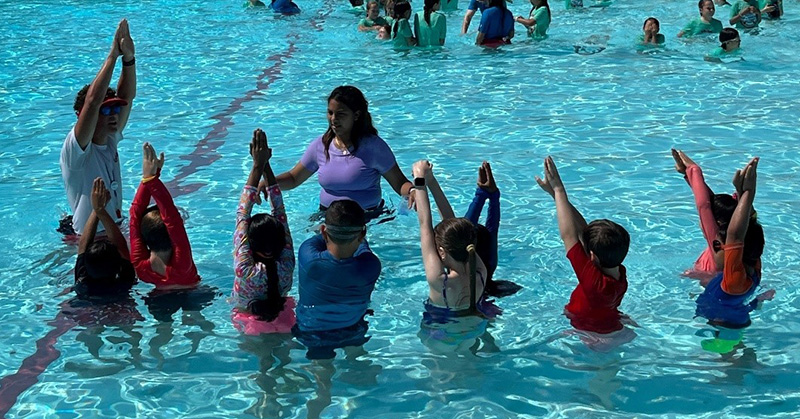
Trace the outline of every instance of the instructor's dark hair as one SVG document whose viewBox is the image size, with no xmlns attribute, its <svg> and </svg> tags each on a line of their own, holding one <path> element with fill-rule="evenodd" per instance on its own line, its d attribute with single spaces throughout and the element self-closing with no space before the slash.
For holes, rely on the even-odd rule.
<svg viewBox="0 0 800 419">
<path fill-rule="evenodd" d="M 368 103 L 362 92 L 357 88 L 353 86 L 339 86 L 332 91 L 328 98 L 327 102 L 334 100 L 348 107 L 354 113 L 359 114 L 354 123 L 349 140 L 353 143 L 352 156 L 358 148 L 361 138 L 370 135 L 377 135 L 378 133 L 372 124 L 372 119 L 368 109 Z M 330 160 L 329 149 L 330 145 L 335 137 L 332 127 L 329 126 L 322 138 L 326 160 Z"/>
</svg>

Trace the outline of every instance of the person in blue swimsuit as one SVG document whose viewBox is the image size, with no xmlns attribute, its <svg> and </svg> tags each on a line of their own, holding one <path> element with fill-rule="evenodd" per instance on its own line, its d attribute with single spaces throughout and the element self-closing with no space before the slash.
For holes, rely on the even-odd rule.
<svg viewBox="0 0 800 419">
<path fill-rule="evenodd" d="M 522 287 L 512 282 L 503 280 L 497 281 L 492 278 L 498 264 L 498 233 L 500 221 L 500 192 L 495 182 L 490 164 L 484 160 L 479 169 L 477 186 L 474 196 L 464 217 L 474 224 L 477 229 L 477 240 L 476 249 L 478 256 L 487 266 L 486 294 L 495 297 L 504 297 L 518 292 Z M 455 214 L 438 181 L 431 170 L 430 177 L 426 179 L 426 183 L 443 219 L 455 218 Z M 488 212 L 485 225 L 478 222 L 487 199 L 489 201 Z"/>
<path fill-rule="evenodd" d="M 490 304 L 486 302 L 484 292 L 489 271 L 477 252 L 477 227 L 468 218 L 454 218 L 449 204 L 443 206 L 444 219 L 434 228 L 432 218 L 427 186 L 428 179 L 432 179 L 432 165 L 426 159 L 414 163 L 415 187 L 423 200 L 416 200 L 420 232 L 421 248 L 426 277 L 429 287 L 429 296 L 425 304 L 426 314 L 432 321 L 445 322 L 454 317 L 481 315 L 492 316 L 499 314 L 494 310 L 489 309 Z M 437 183 L 433 188 L 439 189 Z"/>
<path fill-rule="evenodd" d="M 325 214 L 325 222 L 321 227 L 320 233 L 303 242 L 298 252 L 298 265 L 299 277 L 298 286 L 299 300 L 296 310 L 297 323 L 292 330 L 295 337 L 308 348 L 307 358 L 312 359 L 323 359 L 335 357 L 334 349 L 361 345 L 369 340 L 366 334 L 368 327 L 365 317 L 368 313 L 371 296 L 381 271 L 381 262 L 371 251 L 366 240 L 365 212 L 357 202 L 348 200 L 338 200 L 331 203 Z"/>
<path fill-rule="evenodd" d="M 739 198 L 737 205 L 728 227 L 725 243 L 722 247 L 724 254 L 724 270 L 711 281 L 696 301 L 696 315 L 705 318 L 711 325 L 727 329 L 742 329 L 752 324 L 749 313 L 759 307 L 762 301 L 771 300 L 775 294 L 775 290 L 768 290 L 749 301 L 761 283 L 761 257 L 764 247 L 764 239 L 763 228 L 753 216 L 753 205 L 756 189 L 756 172 L 759 158 L 753 158 L 745 168 L 736 172 L 734 182 Z"/>
<path fill-rule="evenodd" d="M 490 0 L 489 7 L 482 14 L 479 30 L 476 40 L 476 44 L 481 46 L 494 47 L 504 44 L 509 44 L 514 36 L 514 19 L 513 15 L 507 8 L 504 0 Z"/>
</svg>

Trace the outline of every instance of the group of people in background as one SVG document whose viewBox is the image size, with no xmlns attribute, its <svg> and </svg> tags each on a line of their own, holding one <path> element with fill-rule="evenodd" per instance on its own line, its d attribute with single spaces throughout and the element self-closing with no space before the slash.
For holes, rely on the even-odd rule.
<svg viewBox="0 0 800 419">
<path fill-rule="evenodd" d="M 464 318 L 490 319 L 502 312 L 489 298 L 515 294 L 521 286 L 492 278 L 498 265 L 498 232 L 500 224 L 500 192 L 488 161 L 480 164 L 474 197 L 464 217 L 457 217 L 434 174 L 433 165 L 423 158 L 412 166 L 413 181 L 405 176 L 388 144 L 377 133 L 364 94 L 354 86 L 339 86 L 327 98 L 327 130 L 309 144 L 294 168 L 276 175 L 270 163 L 272 155 L 265 132 L 256 128 L 248 146 L 252 167 L 243 186 L 234 220 L 232 314 L 233 325 L 244 334 L 291 333 L 309 348 L 309 358 L 330 358 L 336 348 L 366 343 L 371 296 L 383 268 L 367 241 L 367 223 L 371 220 L 390 221 L 391 208 L 382 200 L 382 177 L 418 216 L 422 263 L 429 290 L 424 306 L 423 326 L 446 325 Z M 109 53 L 95 79 L 78 93 L 74 106 L 78 120 L 66 137 L 61 152 L 61 170 L 73 217 L 62 222 L 61 231 L 79 239 L 74 288 L 80 298 L 104 299 L 128 293 L 138 278 L 165 292 L 196 287 L 201 282 L 181 215 L 160 177 L 166 157 L 147 142 L 142 145 L 142 177 L 129 210 L 130 248 L 122 233 L 122 184 L 118 146 L 136 94 L 136 52 L 126 20 L 119 22 Z M 773 289 L 752 298 L 761 281 L 760 261 L 765 239 L 754 208 L 758 157 L 734 173 L 735 194 L 713 194 L 706 184 L 699 166 L 681 151 L 673 150 L 676 170 L 684 175 L 694 194 L 707 247 L 690 274 L 702 278 L 705 290 L 697 300 L 697 315 L 722 328 L 738 331 L 750 324 L 749 312 L 775 295 Z M 569 199 L 553 158 L 547 157 L 537 184 L 555 200 L 559 232 L 578 283 L 564 311 L 586 343 L 601 351 L 634 338 L 633 321 L 618 310 L 628 287 L 625 260 L 631 239 L 623 226 L 603 218 L 588 223 Z M 320 185 L 319 206 L 322 221 L 316 234 L 295 248 L 282 194 L 308 181 L 315 174 Z M 121 57 L 122 71 L 116 90 L 109 88 L 114 68 Z M 272 210 L 267 213 L 252 214 L 263 193 Z M 367 28 L 378 19 L 370 2 L 367 17 L 359 26 Z M 296 268 L 298 272 L 297 301 L 289 296 Z M 438 209 L 442 220 L 434 224 L 430 196 Z M 481 212 L 488 201 L 486 221 L 480 224 Z M 433 19 L 425 9 L 419 19 Z M 728 343 L 708 344 L 726 348 Z"/>
</svg>

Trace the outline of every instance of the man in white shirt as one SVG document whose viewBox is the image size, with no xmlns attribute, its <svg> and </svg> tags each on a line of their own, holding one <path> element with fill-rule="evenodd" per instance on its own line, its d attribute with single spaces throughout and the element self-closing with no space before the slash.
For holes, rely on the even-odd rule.
<svg viewBox="0 0 800 419">
<path fill-rule="evenodd" d="M 119 224 L 122 220 L 122 184 L 120 176 L 120 166 L 117 145 L 122 138 L 122 132 L 127 122 L 136 92 L 135 49 L 125 18 L 118 25 L 110 51 L 100 70 L 91 84 L 84 87 L 77 95 L 74 106 L 78 121 L 67 136 L 61 150 L 60 164 L 68 201 L 73 212 L 70 232 L 68 221 L 62 221 L 62 228 L 58 230 L 66 234 L 81 234 L 92 210 L 91 199 L 92 185 L 95 178 L 100 177 L 111 194 L 111 198 L 105 208 L 115 222 Z M 109 86 L 116 62 L 122 55 L 122 72 L 117 87 L 117 93 Z"/>
</svg>

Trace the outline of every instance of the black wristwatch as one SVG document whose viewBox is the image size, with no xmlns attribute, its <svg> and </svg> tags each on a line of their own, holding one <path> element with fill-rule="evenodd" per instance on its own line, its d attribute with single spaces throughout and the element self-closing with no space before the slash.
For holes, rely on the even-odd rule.
<svg viewBox="0 0 800 419">
<path fill-rule="evenodd" d="M 425 178 L 423 177 L 415 177 L 414 180 L 414 187 L 417 188 L 421 188 L 426 186 Z"/>
</svg>

